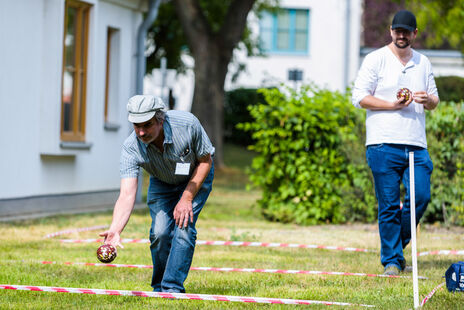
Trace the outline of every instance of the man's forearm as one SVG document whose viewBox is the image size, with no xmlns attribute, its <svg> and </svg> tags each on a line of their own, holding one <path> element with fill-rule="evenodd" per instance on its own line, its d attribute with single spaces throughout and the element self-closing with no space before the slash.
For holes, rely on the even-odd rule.
<svg viewBox="0 0 464 310">
<path fill-rule="evenodd" d="M 190 180 L 187 185 L 185 189 L 181 199 L 186 199 L 193 202 L 193 199 L 199 190 L 204 181 L 208 175 L 211 169 L 212 164 L 212 160 L 211 156 L 207 156 L 209 157 L 199 162 L 198 166 L 195 169 Z"/>
<path fill-rule="evenodd" d="M 385 100 L 383 100 L 378 98 L 371 95 L 369 95 L 365 97 L 360 101 L 360 106 L 365 109 L 374 110 L 392 110 L 397 108 L 390 102 Z"/>
<path fill-rule="evenodd" d="M 136 193 L 137 189 L 137 179 L 131 180 L 132 179 L 127 180 L 123 179 L 121 182 L 121 191 L 117 201 L 116 202 L 113 213 L 113 218 L 111 226 L 109 230 L 116 232 L 120 234 L 123 230 L 129 219 L 134 206 Z"/>
<path fill-rule="evenodd" d="M 425 105 L 424 103 L 424 108 L 428 110 L 432 110 L 436 108 L 439 102 L 439 98 L 437 96 L 433 95 L 429 95 L 429 99 L 427 103 Z"/>
</svg>

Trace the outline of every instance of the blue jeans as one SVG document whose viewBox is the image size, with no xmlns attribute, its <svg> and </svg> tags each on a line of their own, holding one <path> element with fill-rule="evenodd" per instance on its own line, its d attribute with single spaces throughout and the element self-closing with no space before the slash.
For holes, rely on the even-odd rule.
<svg viewBox="0 0 464 310">
<path fill-rule="evenodd" d="M 432 162 L 426 149 L 417 146 L 393 144 L 368 145 L 366 152 L 367 160 L 373 174 L 375 185 L 375 191 L 378 202 L 378 218 L 381 247 L 381 263 L 385 268 L 395 264 L 401 271 L 406 265 L 403 254 L 403 250 L 409 242 L 411 238 L 410 215 L 410 190 L 409 167 L 409 152 L 414 151 L 415 196 L 416 222 L 418 224 L 425 211 L 430 200 L 430 179 L 433 168 Z M 402 210 L 400 210 L 400 184 L 401 180 L 405 188 L 405 196 Z"/>
<path fill-rule="evenodd" d="M 195 228 L 195 224 L 199 214 L 203 207 L 211 191 L 214 174 L 214 163 L 209 173 L 195 197 L 192 203 L 194 218 L 192 224 L 189 220 L 187 228 L 180 228 L 175 225 L 175 221 L 173 215 L 173 211 L 177 203 L 180 199 L 187 184 L 173 185 L 165 183 L 153 177 L 150 178 L 150 182 L 147 200 L 152 220 L 150 232 L 151 251 L 153 266 L 153 273 L 151 285 L 155 291 L 185 293 L 184 282 L 187 277 L 193 257 L 197 232 Z"/>
</svg>

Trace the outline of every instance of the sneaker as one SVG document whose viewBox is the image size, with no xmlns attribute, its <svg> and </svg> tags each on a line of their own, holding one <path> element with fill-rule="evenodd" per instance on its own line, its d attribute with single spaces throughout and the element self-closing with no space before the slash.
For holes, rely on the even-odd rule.
<svg viewBox="0 0 464 310">
<path fill-rule="evenodd" d="M 400 262 L 400 265 L 402 272 L 407 273 L 411 273 L 412 271 L 412 266 L 410 266 L 406 265 L 406 261 L 404 260 Z"/>
<path fill-rule="evenodd" d="M 413 269 L 413 267 L 411 266 L 405 266 L 405 268 L 403 270 L 404 273 L 412 273 Z"/>
<path fill-rule="evenodd" d="M 389 275 L 398 276 L 400 273 L 400 269 L 395 265 L 390 265 L 386 267 L 384 271 L 384 275 Z"/>
</svg>

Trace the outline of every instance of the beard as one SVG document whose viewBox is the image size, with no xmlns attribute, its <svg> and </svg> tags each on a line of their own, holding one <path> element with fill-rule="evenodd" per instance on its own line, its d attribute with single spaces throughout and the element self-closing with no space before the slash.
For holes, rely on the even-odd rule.
<svg viewBox="0 0 464 310">
<path fill-rule="evenodd" d="M 410 46 L 411 42 L 407 39 L 402 39 L 402 40 L 400 43 L 399 40 L 397 40 L 394 42 L 395 46 L 401 49 L 408 48 L 406 47 Z"/>
</svg>

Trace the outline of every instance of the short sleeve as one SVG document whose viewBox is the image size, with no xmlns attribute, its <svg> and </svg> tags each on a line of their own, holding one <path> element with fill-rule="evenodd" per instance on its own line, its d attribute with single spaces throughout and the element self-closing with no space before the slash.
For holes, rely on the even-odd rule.
<svg viewBox="0 0 464 310">
<path fill-rule="evenodd" d="M 214 148 L 209 138 L 201 124 L 199 120 L 193 115 L 192 132 L 192 147 L 194 150 L 197 159 L 201 158 L 208 154 L 214 155 Z"/>
<path fill-rule="evenodd" d="M 121 152 L 120 161 L 120 177 L 123 178 L 137 178 L 139 175 L 140 171 L 140 167 L 137 162 L 135 154 L 131 152 L 130 147 L 124 144 Z"/>
</svg>

